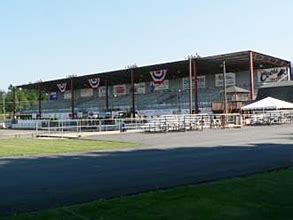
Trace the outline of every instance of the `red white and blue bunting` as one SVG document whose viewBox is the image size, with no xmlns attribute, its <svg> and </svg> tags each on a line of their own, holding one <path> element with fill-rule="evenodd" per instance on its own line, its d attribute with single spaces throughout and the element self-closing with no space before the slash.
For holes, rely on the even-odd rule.
<svg viewBox="0 0 293 220">
<path fill-rule="evenodd" d="M 57 84 L 57 86 L 60 92 L 63 93 L 66 91 L 67 83 L 65 82 L 63 83 L 61 83 Z"/>
<path fill-rule="evenodd" d="M 150 74 L 152 78 L 154 83 L 157 84 L 161 84 L 164 80 L 166 76 L 167 72 L 167 69 L 162 69 L 164 70 L 150 71 Z"/>
<path fill-rule="evenodd" d="M 100 83 L 100 78 L 91 78 L 93 79 L 88 79 L 89 85 L 90 83 L 91 88 L 96 89 L 99 87 Z"/>
</svg>

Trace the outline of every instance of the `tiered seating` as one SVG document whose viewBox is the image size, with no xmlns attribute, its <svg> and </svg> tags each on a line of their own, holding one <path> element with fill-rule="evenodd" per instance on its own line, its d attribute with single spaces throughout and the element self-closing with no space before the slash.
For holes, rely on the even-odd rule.
<svg viewBox="0 0 293 220">
<path fill-rule="evenodd" d="M 164 90 L 160 91 L 148 92 L 145 94 L 135 94 L 135 105 L 138 110 L 161 109 L 173 108 L 177 109 L 179 105 L 183 108 L 188 106 L 189 100 L 189 90 L 184 90 L 179 93 L 177 89 L 169 90 Z M 75 99 L 75 110 L 81 112 L 96 111 L 100 112 L 105 111 L 106 103 L 106 97 L 98 97 L 96 93 L 93 97 L 80 97 Z M 71 106 L 71 100 L 59 99 L 61 100 L 49 101 L 42 101 L 42 108 L 43 112 L 70 112 Z M 210 107 L 211 103 L 216 100 L 220 100 L 221 98 L 218 88 L 208 88 L 204 89 L 200 89 L 198 97 L 202 107 Z M 119 109 L 123 111 L 130 110 L 132 104 L 131 97 L 131 93 L 124 96 L 114 97 L 111 94 L 108 101 L 109 105 L 109 109 Z M 38 110 L 38 105 L 37 103 L 28 109 L 33 112 Z"/>
</svg>

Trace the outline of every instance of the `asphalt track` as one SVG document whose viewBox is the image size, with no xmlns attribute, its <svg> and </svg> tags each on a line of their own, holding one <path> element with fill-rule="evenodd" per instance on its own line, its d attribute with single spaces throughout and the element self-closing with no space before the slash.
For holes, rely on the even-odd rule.
<svg viewBox="0 0 293 220">
<path fill-rule="evenodd" d="M 262 127 L 226 130 L 210 130 L 193 132 L 160 134 L 132 134 L 96 136 L 92 139 L 104 139 L 130 141 L 135 141 L 141 144 L 140 148 L 133 150 L 98 152 L 76 155 L 69 155 L 45 157 L 17 158 L 0 158 L 0 214 L 7 215 L 17 212 L 23 212 L 56 207 L 63 205 L 76 204 L 102 198 L 108 198 L 162 188 L 167 188 L 176 186 L 192 184 L 226 178 L 251 174 L 279 168 L 289 167 L 293 165 L 293 125 Z"/>
</svg>

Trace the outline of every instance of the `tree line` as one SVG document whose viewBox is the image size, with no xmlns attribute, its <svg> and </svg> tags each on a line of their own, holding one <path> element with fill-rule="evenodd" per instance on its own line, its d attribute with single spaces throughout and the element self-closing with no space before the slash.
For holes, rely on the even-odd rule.
<svg viewBox="0 0 293 220">
<path fill-rule="evenodd" d="M 0 91 L 0 111 L 2 114 L 6 111 L 6 114 L 10 114 L 13 112 L 14 104 L 14 94 L 13 90 L 15 89 L 15 103 L 16 111 L 23 109 L 27 109 L 32 107 L 36 105 L 38 100 L 38 95 L 39 97 L 38 91 L 34 90 L 28 90 L 24 89 L 14 88 L 10 84 L 7 91 Z M 42 99 L 44 99 L 44 95 L 42 95 Z"/>
</svg>

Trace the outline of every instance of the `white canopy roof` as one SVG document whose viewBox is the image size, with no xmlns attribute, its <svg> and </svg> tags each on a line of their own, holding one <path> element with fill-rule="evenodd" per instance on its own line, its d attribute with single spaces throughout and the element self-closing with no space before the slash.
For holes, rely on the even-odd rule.
<svg viewBox="0 0 293 220">
<path fill-rule="evenodd" d="M 277 99 L 270 97 L 268 97 L 263 99 L 245 106 L 240 109 L 245 110 L 261 110 L 268 109 L 266 110 L 287 109 L 293 109 L 293 103 L 288 102 Z"/>
</svg>

